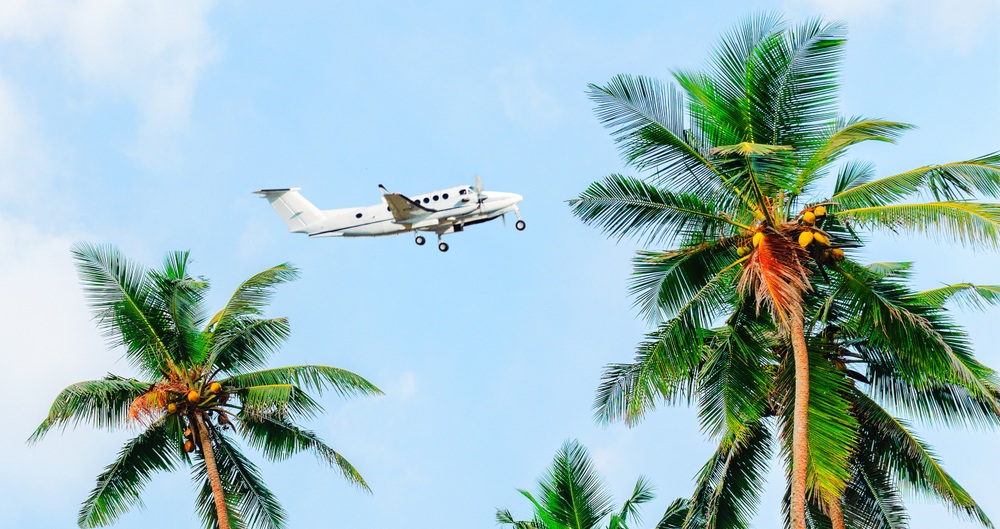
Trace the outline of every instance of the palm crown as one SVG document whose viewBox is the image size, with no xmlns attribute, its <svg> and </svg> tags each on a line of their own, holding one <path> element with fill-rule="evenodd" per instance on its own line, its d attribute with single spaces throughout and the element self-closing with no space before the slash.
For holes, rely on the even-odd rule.
<svg viewBox="0 0 1000 529">
<path fill-rule="evenodd" d="M 845 28 L 815 20 L 787 29 L 775 15 L 751 16 L 720 41 L 705 72 L 674 72 L 677 87 L 647 77 L 619 76 L 603 87 L 590 85 L 598 117 L 610 129 L 626 161 L 646 177 L 610 175 L 570 202 L 576 215 L 615 237 L 631 236 L 676 247 L 662 252 L 639 252 L 631 289 L 642 312 L 659 327 L 639 348 L 635 363 L 609 365 L 596 400 L 599 419 L 637 421 L 659 400 L 699 399 L 704 427 L 721 439 L 720 451 L 704 470 L 690 504 L 677 504 L 684 526 L 744 527 L 753 509 L 762 471 L 759 464 L 771 457 L 770 432 L 778 433 L 788 465 L 790 492 L 786 499 L 791 525 L 799 529 L 818 523 L 844 527 L 846 500 L 858 492 L 858 480 L 878 478 L 883 486 L 868 489 L 869 511 L 846 513 L 847 522 L 857 527 L 898 527 L 893 516 L 876 513 L 885 504 L 897 505 L 899 481 L 933 492 L 984 523 L 989 521 L 901 422 L 884 412 L 875 400 L 950 422 L 995 423 L 998 411 L 995 373 L 974 360 L 965 334 L 947 315 L 941 303 L 956 292 L 992 301 L 991 288 L 965 285 L 943 292 L 917 293 L 907 288 L 905 266 L 898 264 L 857 265 L 854 250 L 864 245 L 859 228 L 915 231 L 982 248 L 997 248 L 1000 238 L 1000 205 L 975 201 L 976 196 L 1000 196 L 1000 154 L 877 177 L 871 163 L 843 160 L 850 147 L 868 141 L 893 142 L 911 125 L 879 119 L 839 117 L 835 101 Z M 890 433 L 900 436 L 891 447 L 875 442 Z M 832 177 L 833 195 L 817 195 Z M 729 464 L 739 454 L 746 458 L 739 467 Z"/>
<path fill-rule="evenodd" d="M 267 318 L 262 314 L 276 285 L 295 279 L 298 271 L 285 263 L 254 275 L 238 287 L 221 311 L 208 320 L 202 303 L 209 283 L 189 275 L 187 252 L 169 253 L 160 270 L 149 270 L 124 258 L 115 248 L 80 244 L 72 249 L 81 280 L 99 326 L 111 347 L 123 347 L 128 361 L 139 375 L 138 379 L 109 375 L 103 379 L 72 384 L 58 395 L 47 416 L 29 440 L 38 442 L 50 429 L 84 423 L 101 428 L 139 427 L 142 431 L 122 448 L 117 459 L 104 470 L 81 508 L 78 521 L 81 527 L 108 525 L 141 500 L 141 491 L 154 473 L 192 465 L 192 478 L 199 487 L 197 510 L 207 527 L 283 528 L 286 514 L 262 479 L 259 471 L 230 436 L 232 431 L 270 460 L 283 460 L 299 452 L 311 452 L 321 461 L 339 470 L 346 479 L 367 491 L 369 487 L 355 468 L 314 433 L 295 424 L 322 411 L 321 406 L 307 391 L 331 391 L 342 396 L 381 394 L 380 390 L 362 377 L 335 367 L 308 365 L 265 369 L 268 360 L 290 333 L 287 318 Z"/>
<path fill-rule="evenodd" d="M 602 478 L 595 470 L 587 450 L 576 439 L 564 443 L 553 459 L 552 465 L 538 481 L 538 493 L 534 495 L 526 490 L 519 490 L 534 506 L 534 517 L 527 521 L 516 521 L 510 511 L 503 509 L 497 510 L 497 523 L 504 525 L 510 524 L 516 529 L 599 529 L 603 520 L 607 520 L 606 529 L 628 529 L 630 521 L 639 521 L 638 506 L 653 499 L 652 486 L 641 476 L 637 481 L 630 497 L 618 510 L 614 509 L 612 498 Z"/>
</svg>

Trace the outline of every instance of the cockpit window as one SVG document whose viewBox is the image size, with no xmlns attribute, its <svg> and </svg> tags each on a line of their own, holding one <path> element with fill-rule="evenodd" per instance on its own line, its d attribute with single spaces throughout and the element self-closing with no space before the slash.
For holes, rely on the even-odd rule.
<svg viewBox="0 0 1000 529">
<path fill-rule="evenodd" d="M 462 195 L 468 194 L 466 189 L 461 189 L 460 191 L 459 189 L 459 194 Z"/>
</svg>

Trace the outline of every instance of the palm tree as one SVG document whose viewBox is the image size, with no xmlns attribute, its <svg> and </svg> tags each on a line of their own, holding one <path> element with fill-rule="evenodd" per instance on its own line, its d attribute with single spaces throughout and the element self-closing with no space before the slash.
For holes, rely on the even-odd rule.
<svg viewBox="0 0 1000 529">
<path fill-rule="evenodd" d="M 251 276 L 236 289 L 222 310 L 207 320 L 202 303 L 209 284 L 188 274 L 188 252 L 168 253 L 161 270 L 147 269 L 123 257 L 115 247 L 78 244 L 72 250 L 83 286 L 98 323 L 110 347 L 122 347 L 138 378 L 109 375 L 103 379 L 76 383 L 62 391 L 28 442 L 38 442 L 53 428 L 86 423 L 99 428 L 139 427 L 142 431 L 123 446 L 116 459 L 98 476 L 96 485 L 79 512 L 78 523 L 82 528 L 108 525 L 141 500 L 141 491 L 154 473 L 189 466 L 198 491 L 197 510 L 207 528 L 282 528 L 286 514 L 256 468 L 231 437 L 236 433 L 270 460 L 279 461 L 301 452 L 311 452 L 322 462 L 339 470 L 348 481 L 370 492 L 365 480 L 345 458 L 297 422 L 323 411 L 321 405 L 306 391 L 331 391 L 341 396 L 382 394 L 378 388 L 354 373 L 329 366 L 305 365 L 266 369 L 268 359 L 290 335 L 287 318 L 267 318 L 262 315 L 276 285 L 296 279 L 298 270 L 285 263 Z"/>
<path fill-rule="evenodd" d="M 658 328 L 649 347 L 641 348 L 635 364 L 609 366 L 597 403 L 600 416 L 637 421 L 659 397 L 672 401 L 678 394 L 663 379 L 700 363 L 700 352 L 716 319 L 729 317 L 732 329 L 747 323 L 778 330 L 778 339 L 789 354 L 778 361 L 772 378 L 790 382 L 779 401 L 789 460 L 791 526 L 800 529 L 807 526 L 807 497 L 814 497 L 837 521 L 850 475 L 844 449 L 834 461 L 814 445 L 826 436 L 825 427 L 842 420 L 846 432 L 854 431 L 846 404 L 837 422 L 821 414 L 825 388 L 814 388 L 813 355 L 807 344 L 807 297 L 816 296 L 817 287 L 860 268 L 845 258 L 864 243 L 857 228 L 926 233 L 974 247 L 996 249 L 1000 244 L 1000 205 L 973 201 L 977 195 L 1000 196 L 1000 154 L 917 169 L 879 178 L 869 162 L 840 162 L 851 146 L 870 141 L 893 143 L 911 125 L 879 119 L 839 117 L 837 110 L 838 70 L 845 41 L 843 25 L 813 20 L 788 29 L 777 16 L 765 14 L 748 18 L 719 42 L 707 71 L 673 73 L 679 89 L 651 78 L 620 75 L 605 86 L 590 86 L 598 118 L 610 129 L 627 163 L 645 175 L 641 178 L 615 174 L 595 183 L 571 203 L 575 214 L 614 237 L 634 236 L 647 242 L 677 246 L 662 252 L 641 252 L 636 260 L 632 290 L 638 306 Z M 1000 410 L 993 395 L 978 382 L 970 381 L 979 399 L 986 399 L 995 412 Z M 818 197 L 831 174 L 836 175 L 831 196 Z M 850 436 L 841 439 L 849 449 L 855 443 Z"/>
<path fill-rule="evenodd" d="M 814 408 L 829 424 L 809 430 L 819 459 L 844 471 L 847 482 L 838 513 L 813 497 L 806 508 L 809 527 L 906 528 L 907 518 L 900 489 L 907 489 L 940 499 L 954 510 L 991 528 L 991 522 L 969 494 L 945 471 L 930 447 L 916 436 L 908 423 L 883 409 L 882 401 L 917 417 L 945 425 L 999 425 L 991 399 L 974 397 L 974 385 L 982 383 L 995 398 L 997 391 L 991 372 L 973 360 L 966 335 L 948 318 L 942 304 L 951 297 L 978 306 L 997 303 L 999 287 L 962 284 L 916 293 L 904 288 L 909 266 L 898 263 L 880 263 L 850 271 L 864 283 L 843 282 L 830 288 L 822 284 L 823 295 L 807 299 L 808 314 L 820 309 L 826 314 L 807 330 L 811 364 L 812 385 L 819 389 Z M 787 360 L 775 330 L 745 320 L 739 325 L 716 328 L 702 350 L 702 362 L 685 375 L 662 381 L 698 400 L 704 424 L 721 437 L 719 448 L 698 476 L 694 495 L 673 503 L 657 528 L 748 527 L 757 505 L 767 465 L 773 454 L 774 437 L 787 439 L 787 432 L 780 432 L 781 404 L 774 397 L 788 393 L 788 368 L 779 364 Z M 956 361 L 964 365 L 963 370 L 940 370 L 932 364 Z M 863 310 L 853 308 L 868 295 L 879 299 L 863 301 Z M 872 323 L 887 316 L 896 322 Z M 975 382 L 957 380 L 969 374 Z M 951 380 L 937 373 L 959 375 Z M 784 371 L 784 380 L 772 375 Z"/>
<path fill-rule="evenodd" d="M 553 459 L 552 465 L 539 480 L 537 496 L 525 490 L 519 490 L 534 506 L 534 515 L 531 521 L 515 521 L 512 514 L 506 509 L 497 510 L 497 523 L 503 525 L 511 525 L 516 529 L 597 529 L 604 519 L 608 519 L 607 529 L 628 529 L 629 520 L 639 521 L 638 506 L 653 499 L 652 487 L 642 476 L 637 480 L 630 498 L 617 511 L 612 508 L 612 498 L 601 477 L 594 469 L 588 451 L 576 440 L 566 440 Z"/>
</svg>

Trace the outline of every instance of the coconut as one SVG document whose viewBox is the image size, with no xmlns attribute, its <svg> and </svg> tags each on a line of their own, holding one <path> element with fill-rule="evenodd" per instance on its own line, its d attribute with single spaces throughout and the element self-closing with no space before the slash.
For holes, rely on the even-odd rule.
<svg viewBox="0 0 1000 529">
<path fill-rule="evenodd" d="M 813 238 L 814 241 L 825 246 L 829 246 L 830 242 L 826 236 L 821 233 L 816 232 L 818 233 L 814 233 Z"/>
<path fill-rule="evenodd" d="M 184 432 L 184 436 L 185 438 L 190 437 L 192 437 L 193 433 L 193 431 L 191 428 L 187 428 Z"/>
<path fill-rule="evenodd" d="M 176 413 L 177 409 L 177 405 L 173 403 L 171 403 L 167 405 L 167 412 L 171 414 Z"/>
<path fill-rule="evenodd" d="M 764 238 L 764 234 L 762 232 L 758 232 L 753 235 L 752 242 L 754 247 L 756 247 L 760 245 Z"/>
<path fill-rule="evenodd" d="M 845 259 L 845 254 L 843 250 L 838 248 L 831 250 L 831 257 L 836 261 L 840 261 Z"/>
<path fill-rule="evenodd" d="M 804 231 L 799 234 L 798 241 L 799 245 L 804 248 L 814 241 L 814 236 L 812 232 L 808 231 Z"/>
<path fill-rule="evenodd" d="M 200 400 L 201 396 L 197 390 L 191 390 L 188 394 L 187 396 L 187 400 L 192 403 L 196 403 Z"/>
<path fill-rule="evenodd" d="M 190 440 L 189 440 L 184 443 L 184 448 L 185 452 L 192 452 L 194 448 L 194 442 Z"/>
<path fill-rule="evenodd" d="M 748 254 L 750 250 L 746 247 L 745 246 L 741 246 L 737 248 L 737 254 L 739 257 L 743 257 L 747 255 Z"/>
<path fill-rule="evenodd" d="M 802 219 L 805 223 L 810 224 L 814 224 L 816 219 L 816 215 L 812 212 L 808 211 L 803 214 Z"/>
<path fill-rule="evenodd" d="M 814 213 L 816 217 L 822 217 L 826 215 L 827 211 L 825 207 L 823 206 L 816 206 L 813 210 Z"/>
<path fill-rule="evenodd" d="M 209 392 L 212 393 L 217 393 L 222 390 L 222 385 L 218 382 L 212 382 L 209 387 Z"/>
</svg>

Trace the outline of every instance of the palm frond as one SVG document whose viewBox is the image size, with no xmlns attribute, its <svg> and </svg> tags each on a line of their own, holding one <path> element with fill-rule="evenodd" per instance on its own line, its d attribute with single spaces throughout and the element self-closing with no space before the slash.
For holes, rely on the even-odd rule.
<svg viewBox="0 0 1000 529">
<path fill-rule="evenodd" d="M 702 469 L 697 477 L 695 491 L 688 503 L 686 515 L 681 527 L 687 528 L 712 527 L 739 529 L 748 529 L 758 506 L 771 453 L 770 433 L 761 422 L 741 426 L 742 436 L 728 435 L 723 439 L 715 453 Z M 658 527 L 671 527 L 662 521 Z"/>
<path fill-rule="evenodd" d="M 802 293 L 810 287 L 805 264 L 809 258 L 801 246 L 787 237 L 771 229 L 766 229 L 761 232 L 763 237 L 756 249 L 752 252 L 740 278 L 737 288 L 740 295 L 755 300 L 758 312 L 762 305 L 766 306 L 776 321 L 786 322 L 793 318 L 797 319 L 802 318 Z"/>
<path fill-rule="evenodd" d="M 270 301 L 273 295 L 274 289 L 277 285 L 295 280 L 299 275 L 298 269 L 287 263 L 283 263 L 262 271 L 244 281 L 233 293 L 223 309 L 213 317 L 209 324 L 209 328 L 216 330 L 227 328 L 246 316 L 263 316 L 264 309 Z"/>
<path fill-rule="evenodd" d="M 142 506 L 141 492 L 155 472 L 174 470 L 181 460 L 181 453 L 178 442 L 179 432 L 174 428 L 169 428 L 166 420 L 161 420 L 125 444 L 115 461 L 98 476 L 96 485 L 83 503 L 78 518 L 79 527 L 97 527 L 111 524 L 132 507 L 137 505 Z"/>
<path fill-rule="evenodd" d="M 984 311 L 990 306 L 1000 305 L 1000 285 L 976 285 L 969 283 L 959 283 L 919 292 L 912 296 L 920 302 L 934 307 L 941 308 L 947 303 L 952 301 L 965 308 Z"/>
<path fill-rule="evenodd" d="M 756 424 L 765 416 L 769 407 L 768 398 L 772 389 L 773 367 L 776 362 L 771 341 L 765 334 L 763 329 L 749 321 L 740 320 L 736 324 L 722 328 L 703 347 L 706 358 L 698 374 L 699 419 L 703 430 L 716 437 L 720 437 L 728 432 L 740 439 L 744 435 L 743 426 Z"/>
<path fill-rule="evenodd" d="M 653 487 L 645 477 L 640 476 L 637 480 L 633 489 L 632 495 L 624 502 L 615 519 L 621 521 L 617 524 L 623 529 L 627 529 L 627 523 L 629 519 L 641 522 L 638 506 L 653 500 L 655 496 L 653 492 Z"/>
<path fill-rule="evenodd" d="M 112 429 L 124 426 L 128 418 L 128 412 L 133 400 L 149 390 L 152 384 L 133 379 L 127 379 L 109 374 L 103 380 L 86 381 L 70 385 L 57 396 L 46 417 L 29 439 L 28 443 L 35 443 L 41 440 L 51 428 L 57 426 L 64 429 L 69 425 L 75 426 L 84 423 L 100 428 Z"/>
<path fill-rule="evenodd" d="M 173 361 L 164 342 L 167 317 L 162 306 L 156 306 L 148 271 L 142 266 L 127 259 L 112 245 L 98 246 L 87 243 L 78 243 L 71 249 L 87 301 L 94 312 L 97 323 L 111 348 L 123 346 L 130 364 L 146 374 L 158 375 Z"/>
<path fill-rule="evenodd" d="M 602 519 L 612 513 L 611 497 L 602 478 L 595 471 L 587 450 L 576 441 L 566 441 L 559 450 L 554 458 L 551 466 L 539 480 L 539 495 L 542 509 L 553 522 L 569 529 L 592 529 L 598 525 Z"/>
<path fill-rule="evenodd" d="M 849 119 L 838 119 L 837 123 L 825 140 L 812 154 L 800 172 L 797 188 L 803 189 L 818 176 L 822 175 L 821 170 L 838 160 L 851 146 L 870 141 L 893 143 L 906 131 L 912 129 L 914 125 L 884 120 L 853 117 Z M 871 163 L 855 163 L 847 165 L 837 180 L 834 193 L 840 193 L 853 184 L 861 184 L 868 180 L 873 173 L 874 167 Z"/>
<path fill-rule="evenodd" d="M 306 451 L 313 453 L 319 461 L 339 470 L 350 483 L 370 493 L 371 489 L 357 470 L 347 459 L 323 442 L 314 432 L 302 429 L 283 419 L 270 417 L 256 417 L 250 414 L 240 414 L 240 422 L 242 426 L 241 432 L 249 445 L 261 451 L 271 461 L 283 461 L 295 454 Z"/>
<path fill-rule="evenodd" d="M 210 427 L 209 430 L 216 464 L 223 486 L 227 509 L 230 515 L 230 524 L 236 527 L 244 527 L 248 529 L 280 529 L 285 527 L 286 513 L 274 495 L 264 483 L 258 468 L 248 459 L 221 433 Z M 193 468 L 192 479 L 199 486 L 198 501 L 198 513 L 208 529 L 217 529 L 218 519 L 203 453 L 199 450 L 195 455 L 196 463 Z"/>
<path fill-rule="evenodd" d="M 1000 247 L 1000 205 L 991 203 L 961 202 L 951 201 L 909 204 L 885 205 L 836 210 L 834 214 L 839 218 L 849 222 L 853 221 L 870 229 L 884 229 L 896 233 L 903 231 L 929 235 L 940 240 L 950 242 L 958 242 L 968 247 L 994 250 Z"/>
<path fill-rule="evenodd" d="M 236 374 L 251 369 L 259 369 L 264 367 L 269 359 L 290 335 L 290 327 L 286 318 L 259 319 L 254 316 L 240 319 L 225 327 L 213 332 L 212 337 L 210 355 L 212 362 L 209 366 L 226 373 Z"/>
<path fill-rule="evenodd" d="M 877 463 L 897 479 L 919 492 L 930 494 L 944 502 L 955 511 L 987 527 L 993 527 L 989 519 L 964 488 L 947 473 L 929 448 L 909 431 L 909 426 L 903 421 L 891 416 L 873 401 L 862 394 L 855 393 L 854 410 L 862 429 L 861 437 L 867 445 L 861 448 L 878 457 Z"/>
<path fill-rule="evenodd" d="M 331 390 L 341 397 L 376 395 L 381 395 L 382 391 L 361 376 L 346 370 L 330 366 L 310 365 L 301 365 L 269 369 L 236 375 L 219 381 L 225 386 L 233 386 L 241 388 L 256 386 L 281 385 L 292 385 L 305 390 L 314 390 L 321 396 L 324 391 Z"/>
<path fill-rule="evenodd" d="M 188 272 L 189 252 L 171 252 L 165 257 L 162 270 L 154 270 L 149 273 L 152 285 L 151 296 L 156 299 L 156 305 L 163 307 L 168 316 L 164 322 L 165 326 L 163 340 L 166 348 L 175 362 L 185 363 L 199 362 L 204 359 L 204 335 L 198 330 L 204 319 L 203 309 L 201 304 L 209 286 L 206 281 L 193 279 Z"/>
<path fill-rule="evenodd" d="M 867 208 L 886 205 L 918 195 L 930 196 L 936 201 L 955 201 L 972 198 L 978 194 L 994 198 L 1000 196 L 1000 152 L 969 160 L 922 167 L 901 173 L 869 181 L 853 186 L 833 195 L 831 199 L 845 209 Z"/>
<path fill-rule="evenodd" d="M 594 183 L 577 198 L 569 201 L 573 211 L 585 224 L 599 226 L 606 235 L 620 239 L 628 237 L 651 243 L 671 244 L 676 238 L 697 235 L 712 238 L 736 235 L 736 229 L 747 229 L 746 226 L 720 214 L 716 206 L 690 194 L 675 194 L 636 178 L 613 173 L 602 181 Z"/>
<path fill-rule="evenodd" d="M 255 419 L 272 418 L 282 419 L 287 418 L 311 418 L 323 410 L 322 406 L 307 394 L 294 385 L 288 384 L 270 384 L 239 387 L 234 391 L 242 403 L 242 412 Z"/>
<path fill-rule="evenodd" d="M 674 500 L 668 507 L 658 523 L 655 529 L 701 529 L 705 527 L 705 521 L 698 511 L 691 516 L 691 501 L 685 498 L 680 498 Z"/>
<path fill-rule="evenodd" d="M 843 504 L 846 526 L 870 529 L 906 529 L 908 525 L 908 517 L 899 492 L 891 477 L 875 460 L 875 453 L 860 451 L 855 455 L 854 474 L 845 492 Z"/>
</svg>

